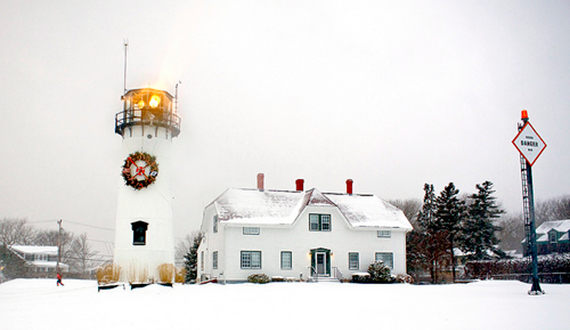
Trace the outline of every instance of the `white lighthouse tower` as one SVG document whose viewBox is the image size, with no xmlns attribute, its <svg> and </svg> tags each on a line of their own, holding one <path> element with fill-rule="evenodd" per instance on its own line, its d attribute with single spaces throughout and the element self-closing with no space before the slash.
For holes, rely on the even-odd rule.
<svg viewBox="0 0 570 330">
<path fill-rule="evenodd" d="M 122 111 L 116 114 L 115 123 L 115 132 L 122 136 L 123 154 L 122 174 L 125 184 L 119 189 L 116 224 L 114 263 L 121 270 L 120 281 L 136 284 L 146 284 L 155 282 L 172 283 L 172 270 L 174 266 L 174 240 L 172 214 L 172 204 L 173 198 L 170 186 L 172 139 L 180 134 L 180 118 L 173 107 L 176 100 L 168 92 L 150 88 L 128 90 L 122 97 L 124 104 Z"/>
</svg>

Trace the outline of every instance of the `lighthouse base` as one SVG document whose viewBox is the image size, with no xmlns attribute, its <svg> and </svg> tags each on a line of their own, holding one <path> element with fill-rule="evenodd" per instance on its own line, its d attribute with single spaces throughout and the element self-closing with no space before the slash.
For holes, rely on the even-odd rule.
<svg viewBox="0 0 570 330">
<path fill-rule="evenodd" d="M 169 251 L 151 251 L 154 253 L 144 253 L 145 251 L 138 253 L 133 253 L 133 251 L 124 251 L 129 253 L 123 253 L 116 251 L 114 264 L 121 269 L 120 281 L 132 284 L 170 283 L 174 282 L 175 272 L 173 252 Z"/>
</svg>

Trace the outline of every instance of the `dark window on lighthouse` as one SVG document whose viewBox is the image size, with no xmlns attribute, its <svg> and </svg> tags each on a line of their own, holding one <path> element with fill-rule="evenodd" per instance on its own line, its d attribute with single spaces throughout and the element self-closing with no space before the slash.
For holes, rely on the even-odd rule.
<svg viewBox="0 0 570 330">
<path fill-rule="evenodd" d="M 131 224 L 133 232 L 133 245 L 146 245 L 146 232 L 148 228 L 148 223 L 147 223 L 143 221 L 132 222 Z"/>
</svg>

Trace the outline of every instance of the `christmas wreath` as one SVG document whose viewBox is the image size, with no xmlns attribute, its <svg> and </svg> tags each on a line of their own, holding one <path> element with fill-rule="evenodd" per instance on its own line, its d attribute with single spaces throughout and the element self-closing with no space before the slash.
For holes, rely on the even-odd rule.
<svg viewBox="0 0 570 330">
<path fill-rule="evenodd" d="M 144 152 L 133 152 L 125 160 L 123 165 L 122 174 L 125 181 L 125 185 L 131 186 L 137 190 L 144 188 L 154 183 L 158 174 L 158 165 L 156 162 L 156 157 Z"/>
</svg>

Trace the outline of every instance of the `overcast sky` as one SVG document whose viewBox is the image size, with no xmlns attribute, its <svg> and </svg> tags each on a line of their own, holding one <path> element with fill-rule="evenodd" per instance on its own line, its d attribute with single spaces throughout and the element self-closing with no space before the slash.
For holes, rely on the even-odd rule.
<svg viewBox="0 0 570 330">
<path fill-rule="evenodd" d="M 57 229 L 56 219 L 63 219 L 64 228 L 79 234 L 86 231 L 94 242 L 113 242 L 118 189 L 123 183 L 120 173 L 124 158 L 120 136 L 114 133 L 114 116 L 122 107 L 120 96 L 123 91 L 124 38 L 129 40 L 127 88 L 156 87 L 173 93 L 178 80 L 182 133 L 173 141 L 176 158 L 174 220 L 177 239 L 198 229 L 204 207 L 229 187 L 256 187 L 256 173 L 266 173 L 266 188 L 295 189 L 295 179 L 305 178 L 305 187 L 328 192 L 345 192 L 345 179 L 353 178 L 355 193 L 373 193 L 384 199 L 423 198 L 423 183 L 433 183 L 438 193 L 451 180 L 464 193 L 475 193 L 475 184 L 488 180 L 495 182 L 496 196 L 510 214 L 522 210 L 519 156 L 512 143 L 522 109 L 529 109 L 530 121 L 549 146 L 533 166 L 536 199 L 545 199 L 570 193 L 570 117 L 570 3 L 566 1 L 213 1 L 3 1 L 0 13 L 0 156 L 0 217 L 24 217 L 41 228 Z M 109 244 L 96 249 L 107 255 Z"/>
</svg>

